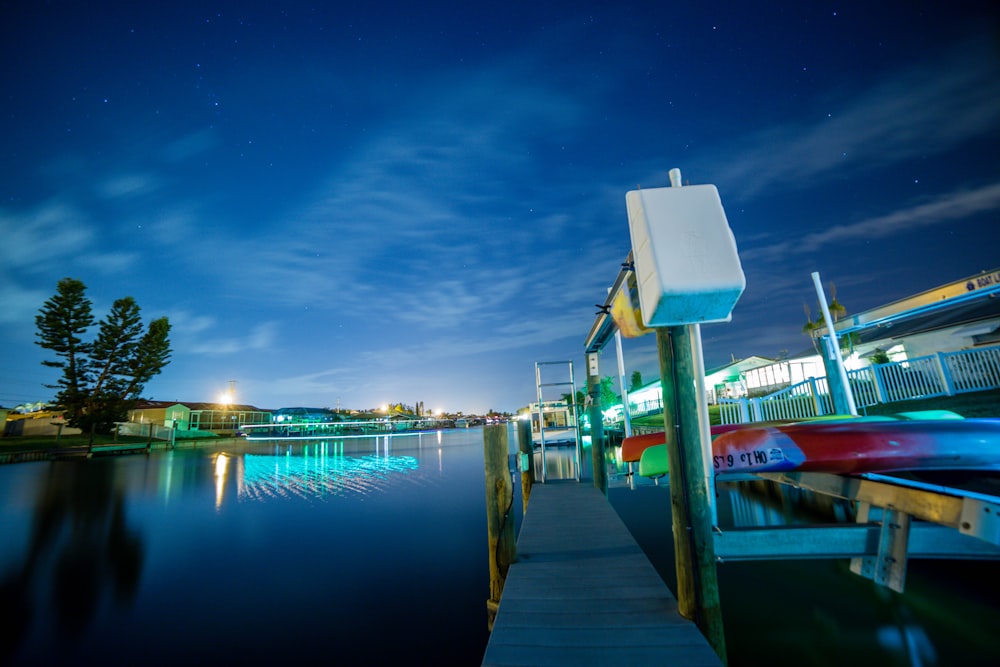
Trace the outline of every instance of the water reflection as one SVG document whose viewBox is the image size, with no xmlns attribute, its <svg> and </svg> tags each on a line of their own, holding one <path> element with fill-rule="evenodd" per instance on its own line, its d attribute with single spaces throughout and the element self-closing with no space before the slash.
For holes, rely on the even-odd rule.
<svg viewBox="0 0 1000 667">
<path fill-rule="evenodd" d="M 540 481 L 544 479 L 551 481 L 577 479 L 577 468 L 576 451 L 574 447 L 565 447 L 547 446 L 544 459 L 545 471 L 545 476 L 542 475 L 543 456 L 540 449 L 534 449 L 533 458 L 535 479 Z M 589 463 L 590 451 L 588 446 L 581 455 L 581 476 L 586 476 L 590 469 Z"/>
<path fill-rule="evenodd" d="M 228 467 L 229 458 L 223 451 L 216 455 L 215 466 L 216 494 L 216 509 L 220 508 L 222 504 L 223 493 L 225 485 L 226 472 Z"/>
<path fill-rule="evenodd" d="M 108 457 L 86 461 L 0 465 L 0 664 L 113 664 L 176 665 L 193 660 L 199 664 L 277 664 L 305 662 L 324 646 L 335 646 L 336 660 L 346 665 L 396 664 L 421 654 L 428 664 L 478 664 L 485 645 L 484 591 L 488 589 L 488 561 L 484 554 L 482 432 L 473 429 L 404 438 L 268 444 L 229 440 L 143 456 Z M 392 626 L 393 642 L 387 642 L 381 610 L 396 608 L 400 599 L 415 600 L 421 611 Z"/>
<path fill-rule="evenodd" d="M 237 481 L 237 494 L 240 500 L 262 500 L 270 498 L 293 496 L 322 499 L 329 495 L 366 494 L 386 487 L 390 475 L 418 469 L 418 461 L 414 456 L 388 454 L 388 442 L 383 451 L 381 443 L 376 443 L 377 454 L 345 455 L 342 441 L 303 447 L 300 452 L 289 448 L 280 454 L 245 454 L 242 458 L 242 473 Z"/>
<path fill-rule="evenodd" d="M 124 488 L 116 478 L 113 466 L 91 465 L 87 462 L 59 462 L 50 464 L 38 488 L 27 547 L 22 560 L 3 573 L 0 582 L 0 604 L 4 621 L 0 624 L 0 656 L 6 658 L 14 654 L 34 625 L 52 623 L 60 636 L 74 638 L 83 634 L 108 595 L 113 603 L 127 605 L 135 596 L 143 565 L 144 552 L 139 533 L 127 526 Z"/>
<path fill-rule="evenodd" d="M 719 588 L 730 664 L 808 665 L 1000 665 L 1000 647 L 993 638 L 1000 619 L 998 563 L 989 561 L 950 561 L 915 559 L 908 561 L 905 593 L 891 591 L 850 572 L 848 559 L 789 559 L 722 563 L 718 566 Z M 762 481 L 758 482 L 724 482 L 716 485 L 719 526 L 732 527 L 854 522 L 854 507 L 848 501 Z M 676 592 L 669 484 L 657 487 L 640 477 L 634 490 L 620 482 L 609 489 L 609 499 L 670 588 Z"/>
</svg>

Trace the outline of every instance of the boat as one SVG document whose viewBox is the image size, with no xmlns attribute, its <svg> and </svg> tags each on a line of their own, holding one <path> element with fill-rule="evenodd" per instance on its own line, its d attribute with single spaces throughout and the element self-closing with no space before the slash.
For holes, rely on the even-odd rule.
<svg viewBox="0 0 1000 667">
<path fill-rule="evenodd" d="M 1000 470 L 1000 419 L 965 419 L 951 411 L 921 411 L 890 416 L 848 417 L 781 423 L 755 423 L 713 427 L 713 468 L 716 474 L 791 471 L 841 473 L 952 470 Z M 662 433 L 636 437 L 644 439 L 630 446 L 628 455 L 633 460 L 639 447 L 639 475 L 654 478 L 667 474 L 667 449 Z M 658 443 L 652 442 L 657 434 L 662 440 Z"/>
<path fill-rule="evenodd" d="M 239 431 L 245 440 L 302 440 L 355 438 L 377 436 L 414 435 L 443 428 L 443 424 L 440 420 L 432 418 L 422 419 L 391 419 L 383 418 L 371 420 L 319 421 L 287 421 L 264 424 L 241 425 Z"/>
</svg>

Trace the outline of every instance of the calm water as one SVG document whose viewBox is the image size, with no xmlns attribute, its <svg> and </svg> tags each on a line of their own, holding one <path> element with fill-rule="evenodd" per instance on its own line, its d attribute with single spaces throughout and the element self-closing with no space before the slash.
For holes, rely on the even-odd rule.
<svg viewBox="0 0 1000 667">
<path fill-rule="evenodd" d="M 0 634 L 0 661 L 15 664 L 177 663 L 295 663 L 479 665 L 487 640 L 485 603 L 488 587 L 481 428 L 402 438 L 271 446 L 230 441 L 214 447 L 83 461 L 0 466 Z M 911 561 L 906 594 L 893 594 L 849 573 L 843 561 L 725 564 L 718 568 L 730 665 L 1000 665 L 1000 567 L 996 563 Z M 609 498 L 671 588 L 675 589 L 668 488 L 644 483 L 632 490 L 613 478 Z M 754 518 L 779 523 L 809 519 L 806 511 L 728 485 L 720 489 L 720 524 Z M 564 450 L 555 450 L 549 478 L 573 475 Z M 513 505 L 519 526 L 519 495 Z"/>
<path fill-rule="evenodd" d="M 489 594 L 481 429 L 391 439 L 348 440 L 326 445 L 252 446 L 236 441 L 217 447 L 71 462 L 0 465 L 0 574 L 4 656 L 16 664 L 187 663 L 295 663 L 317 658 L 323 663 L 386 664 L 416 660 L 425 664 L 479 664 L 487 641 L 485 601 Z"/>
<path fill-rule="evenodd" d="M 730 665 L 808 666 L 889 666 L 920 665 L 995 667 L 1000 664 L 1000 563 L 992 561 L 935 561 L 911 559 L 908 564 L 905 593 L 897 594 L 849 572 L 847 561 L 818 560 L 723 563 L 717 569 Z M 644 487 L 633 490 L 610 489 L 611 501 L 672 591 L 676 590 L 672 540 L 663 536 L 671 531 L 668 488 Z M 757 517 L 778 525 L 809 520 L 826 522 L 835 520 L 798 506 L 787 506 L 728 484 L 720 489 L 720 525 L 732 525 L 731 507 L 752 508 Z M 664 512 L 650 511 L 654 507 L 666 508 Z"/>
</svg>

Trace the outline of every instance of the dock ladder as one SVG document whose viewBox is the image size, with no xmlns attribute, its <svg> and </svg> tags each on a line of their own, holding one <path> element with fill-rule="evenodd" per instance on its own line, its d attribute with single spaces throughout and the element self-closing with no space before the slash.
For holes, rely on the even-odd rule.
<svg viewBox="0 0 1000 667">
<path fill-rule="evenodd" d="M 553 361 L 551 362 L 535 362 L 535 369 L 537 400 L 538 435 L 540 440 L 541 460 L 541 480 L 544 484 L 547 479 L 546 450 L 546 431 L 565 431 L 571 428 L 573 432 L 574 452 L 574 464 L 575 478 L 578 483 L 581 478 L 581 443 L 573 365 L 573 361 Z M 544 387 L 569 387 L 570 391 L 568 405 L 561 400 L 557 403 L 550 401 L 548 407 L 543 396 Z M 543 382 L 542 371 L 543 366 L 565 366 L 568 370 L 568 379 L 551 382 Z M 546 426 L 545 415 L 547 407 L 550 412 L 562 411 L 566 416 L 566 424 Z"/>
</svg>

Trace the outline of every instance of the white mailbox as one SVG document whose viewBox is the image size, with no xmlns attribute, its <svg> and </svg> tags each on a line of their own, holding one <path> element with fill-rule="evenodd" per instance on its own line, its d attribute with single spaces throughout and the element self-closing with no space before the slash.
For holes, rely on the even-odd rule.
<svg viewBox="0 0 1000 667">
<path fill-rule="evenodd" d="M 628 191 L 626 201 L 641 314 L 645 326 L 658 327 L 709 322 L 729 321 L 731 312 L 745 287 L 745 280 L 734 237 L 730 228 L 717 189 L 713 184 Z"/>
</svg>

